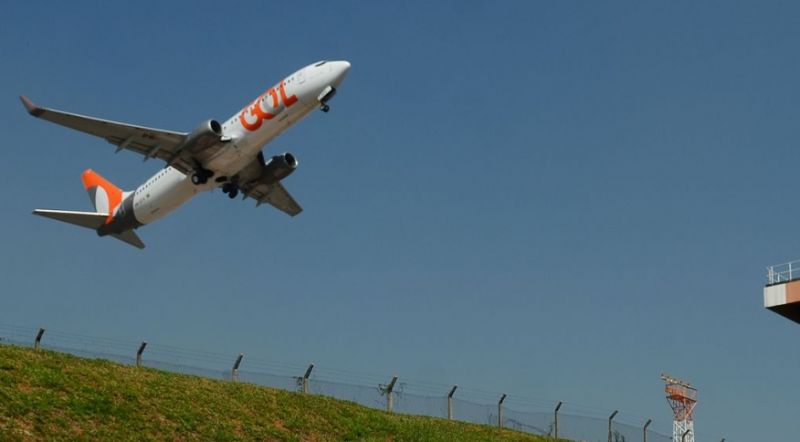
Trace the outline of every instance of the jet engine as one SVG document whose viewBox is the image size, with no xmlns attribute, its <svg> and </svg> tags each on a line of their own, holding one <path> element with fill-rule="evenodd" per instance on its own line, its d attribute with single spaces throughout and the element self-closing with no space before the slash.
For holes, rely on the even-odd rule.
<svg viewBox="0 0 800 442">
<path fill-rule="evenodd" d="M 220 142 L 222 137 L 222 129 L 220 123 L 212 118 L 202 123 L 187 136 L 180 149 L 192 153 L 198 153 Z"/>
<path fill-rule="evenodd" d="M 274 156 L 264 163 L 259 180 L 261 182 L 269 185 L 281 181 L 295 171 L 299 163 L 295 156 L 288 152 Z"/>
</svg>

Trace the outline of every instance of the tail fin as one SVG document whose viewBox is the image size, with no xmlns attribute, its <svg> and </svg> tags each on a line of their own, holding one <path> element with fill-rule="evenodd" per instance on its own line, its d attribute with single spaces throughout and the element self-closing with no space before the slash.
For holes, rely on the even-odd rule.
<svg viewBox="0 0 800 442">
<path fill-rule="evenodd" d="M 85 188 L 89 194 L 90 199 L 96 211 L 100 213 L 104 213 L 108 214 L 109 220 L 113 215 L 114 211 L 122 201 L 123 195 L 123 191 L 119 188 L 92 170 L 88 169 L 82 173 L 81 177 Z"/>
</svg>

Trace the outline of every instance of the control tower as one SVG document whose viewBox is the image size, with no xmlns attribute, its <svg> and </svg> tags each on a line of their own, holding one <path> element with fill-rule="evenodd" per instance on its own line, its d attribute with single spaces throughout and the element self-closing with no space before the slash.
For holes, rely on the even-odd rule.
<svg viewBox="0 0 800 442">
<path fill-rule="evenodd" d="M 795 322 L 800 323 L 800 260 L 767 267 L 767 283 L 764 289 L 764 302 L 766 308 L 787 318 Z"/>
</svg>

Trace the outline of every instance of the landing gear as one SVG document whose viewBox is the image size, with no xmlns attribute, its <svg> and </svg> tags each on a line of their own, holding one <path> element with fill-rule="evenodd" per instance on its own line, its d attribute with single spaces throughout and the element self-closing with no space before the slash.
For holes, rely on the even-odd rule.
<svg viewBox="0 0 800 442">
<path fill-rule="evenodd" d="M 235 184 L 231 183 L 227 183 L 222 186 L 222 191 L 228 195 L 230 199 L 235 199 L 239 192 L 238 186 Z"/>
<path fill-rule="evenodd" d="M 194 185 L 198 185 L 205 184 L 207 181 L 207 177 L 197 173 L 195 173 L 191 176 L 191 180 Z"/>
<path fill-rule="evenodd" d="M 329 85 L 325 87 L 317 98 L 320 104 L 320 110 L 326 113 L 331 109 L 327 103 L 336 93 L 336 89 Z"/>
<path fill-rule="evenodd" d="M 201 185 L 207 183 L 208 179 L 212 177 L 215 174 L 211 171 L 203 168 L 199 168 L 192 174 L 191 179 L 192 183 L 196 185 Z"/>
</svg>

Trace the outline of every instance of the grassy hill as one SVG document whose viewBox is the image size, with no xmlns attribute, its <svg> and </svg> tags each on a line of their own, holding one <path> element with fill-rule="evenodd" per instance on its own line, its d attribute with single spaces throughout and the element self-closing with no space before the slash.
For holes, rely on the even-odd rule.
<svg viewBox="0 0 800 442">
<path fill-rule="evenodd" d="M 252 385 L 226 382 L 144 368 L 131 367 L 101 360 L 88 360 L 60 353 L 0 345 L 0 440 L 129 440 L 133 439 L 186 440 L 286 440 L 308 441 L 345 440 L 401 441 L 405 440 L 446 441 L 543 441 L 547 439 L 512 431 L 427 417 L 392 415 L 344 401 L 277 390 Z"/>
</svg>

